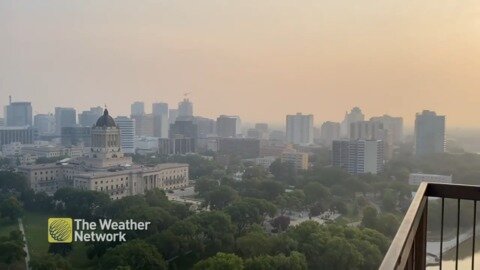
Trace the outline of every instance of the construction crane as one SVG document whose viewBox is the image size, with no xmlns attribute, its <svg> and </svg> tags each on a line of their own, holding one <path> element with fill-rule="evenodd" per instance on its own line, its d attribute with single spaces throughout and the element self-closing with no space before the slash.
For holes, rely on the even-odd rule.
<svg viewBox="0 0 480 270">
<path fill-rule="evenodd" d="M 183 94 L 185 98 L 188 98 L 188 95 L 192 93 L 193 92 L 186 92 Z"/>
</svg>

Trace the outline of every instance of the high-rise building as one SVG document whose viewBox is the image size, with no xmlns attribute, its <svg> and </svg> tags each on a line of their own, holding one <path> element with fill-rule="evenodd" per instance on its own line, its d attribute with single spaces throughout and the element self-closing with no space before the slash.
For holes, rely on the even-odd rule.
<svg viewBox="0 0 480 270">
<path fill-rule="evenodd" d="M 224 155 L 237 156 L 243 159 L 254 158 L 259 157 L 260 153 L 260 140 L 256 139 L 242 138 L 218 138 L 218 153 Z"/>
<path fill-rule="evenodd" d="M 5 124 L 5 119 L 4 118 L 0 118 L 0 127 L 3 127 Z"/>
<path fill-rule="evenodd" d="M 37 130 L 40 136 L 41 135 L 50 135 L 55 133 L 55 119 L 54 115 L 50 114 L 38 114 L 34 116 L 34 126 Z"/>
<path fill-rule="evenodd" d="M 383 128 L 389 131 L 390 135 L 391 133 L 392 139 L 394 144 L 398 144 L 402 142 L 403 140 L 403 118 L 401 117 L 394 117 L 387 115 L 382 115 L 384 116 L 376 117 L 372 117 L 369 121 L 380 122 L 383 124 Z"/>
<path fill-rule="evenodd" d="M 171 124 L 175 123 L 176 120 L 178 116 L 178 110 L 176 109 L 169 109 L 169 124 Z"/>
<path fill-rule="evenodd" d="M 135 153 L 135 120 L 132 119 L 125 116 L 120 116 L 115 118 L 115 121 L 120 131 L 120 139 L 122 151 L 125 153 Z"/>
<path fill-rule="evenodd" d="M 161 138 L 168 138 L 169 123 L 168 118 L 168 104 L 166 103 L 153 103 L 152 105 L 153 127 L 153 136 Z"/>
<path fill-rule="evenodd" d="M 359 121 L 357 122 L 351 123 L 350 130 L 350 140 L 381 140 L 383 143 L 384 157 L 388 160 L 392 158 L 393 154 L 393 138 L 391 130 L 385 129 L 383 122 L 379 121 Z"/>
<path fill-rule="evenodd" d="M 268 124 L 264 123 L 257 123 L 256 125 L 255 123 L 255 128 L 249 129 L 247 131 L 247 137 L 249 138 L 253 138 L 263 140 L 268 140 L 269 136 L 268 129 Z"/>
<path fill-rule="evenodd" d="M 152 104 L 152 114 L 155 115 L 166 115 L 168 116 L 169 111 L 168 107 L 168 103 L 158 102 Z"/>
<path fill-rule="evenodd" d="M 237 116 L 232 116 L 222 115 L 217 118 L 216 127 L 217 125 L 217 135 L 220 137 L 224 138 L 228 138 L 241 137 L 241 121 L 239 117 Z"/>
<path fill-rule="evenodd" d="M 142 115 L 132 115 L 131 118 L 135 120 L 135 135 L 138 136 L 147 136 L 151 137 L 154 136 L 154 116 L 151 114 L 144 114 Z"/>
<path fill-rule="evenodd" d="M 145 106 L 144 102 L 142 102 L 136 101 L 138 102 L 134 102 L 131 106 L 131 116 L 135 116 L 144 115 L 145 113 Z"/>
<path fill-rule="evenodd" d="M 210 136 L 212 136 L 216 134 L 216 122 L 215 120 L 203 117 L 195 117 L 195 121 L 197 125 L 198 129 L 198 138 L 206 138 Z"/>
<path fill-rule="evenodd" d="M 290 143 L 295 144 L 308 145 L 313 143 L 313 115 L 304 115 L 300 113 L 295 114 L 297 115 L 286 115 L 286 134 L 287 142 Z"/>
<path fill-rule="evenodd" d="M 332 165 L 346 169 L 351 174 L 363 174 L 367 173 L 376 174 L 383 170 L 384 160 L 383 142 L 379 140 L 353 140 L 349 141 L 345 140 L 334 140 L 332 146 Z"/>
<path fill-rule="evenodd" d="M 68 108 L 56 107 L 55 110 L 55 121 L 56 135 L 61 135 L 62 128 L 67 127 L 72 127 L 76 125 L 76 112 L 74 108 Z"/>
<path fill-rule="evenodd" d="M 327 121 L 322 124 L 320 132 L 320 140 L 322 144 L 328 147 L 331 147 L 332 145 L 333 140 L 338 140 L 340 137 L 340 123 L 336 122 Z"/>
<path fill-rule="evenodd" d="M 78 120 L 80 125 L 86 127 L 92 127 L 96 122 L 98 118 L 102 116 L 103 112 L 103 108 L 96 106 L 98 107 L 93 107 L 88 110 L 89 111 L 84 111 L 78 115 Z"/>
<path fill-rule="evenodd" d="M 346 112 L 345 117 L 341 124 L 340 136 L 343 138 L 348 138 L 350 134 L 350 127 L 351 123 L 352 123 L 365 120 L 365 117 L 360 108 L 356 107 L 354 107 L 351 111 L 350 113 Z"/>
<path fill-rule="evenodd" d="M 73 126 L 75 127 L 63 127 L 61 131 L 61 141 L 62 145 L 68 147 L 73 146 L 77 146 L 90 147 L 91 145 L 91 127 Z"/>
<path fill-rule="evenodd" d="M 415 125 L 415 152 L 417 156 L 420 156 L 437 153 L 443 153 L 445 150 L 445 116 L 438 115 L 433 111 L 424 110 L 421 114 L 419 113 L 416 114 Z"/>
<path fill-rule="evenodd" d="M 178 104 L 178 116 L 183 117 L 188 116 L 186 117 L 193 116 L 193 103 L 189 101 L 190 100 L 186 98 Z"/>
<path fill-rule="evenodd" d="M 8 106 L 7 104 L 4 109 L 5 122 L 5 126 L 13 127 L 14 126 L 32 126 L 32 107 L 30 102 L 10 102 Z"/>
</svg>

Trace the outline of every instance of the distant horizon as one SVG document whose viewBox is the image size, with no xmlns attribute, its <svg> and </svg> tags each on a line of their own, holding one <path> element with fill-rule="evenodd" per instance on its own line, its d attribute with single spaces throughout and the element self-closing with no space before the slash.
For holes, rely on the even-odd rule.
<svg viewBox="0 0 480 270">
<path fill-rule="evenodd" d="M 368 117 L 386 114 L 403 117 L 406 127 L 413 125 L 415 113 L 427 108 L 447 117 L 447 127 L 480 128 L 477 118 L 479 114 L 480 84 L 478 73 L 480 69 L 480 22 L 477 15 L 480 10 L 480 2 L 401 1 L 397 0 L 361 3 L 354 1 L 303 1 L 289 0 L 267 1 L 148 1 L 141 4 L 131 1 L 74 1 L 40 0 L 26 1 L 4 0 L 0 5 L 0 105 L 8 104 L 8 94 L 15 100 L 26 100 L 36 97 L 33 103 L 35 112 L 52 112 L 54 106 L 73 107 L 81 111 L 93 106 L 105 104 L 118 115 L 128 115 L 131 102 L 138 100 L 164 101 L 174 106 L 189 92 L 197 115 L 211 118 L 223 114 L 237 114 L 249 122 L 283 123 L 286 114 L 301 112 L 315 115 L 315 124 L 325 121 L 341 121 L 346 110 L 358 105 Z"/>
</svg>

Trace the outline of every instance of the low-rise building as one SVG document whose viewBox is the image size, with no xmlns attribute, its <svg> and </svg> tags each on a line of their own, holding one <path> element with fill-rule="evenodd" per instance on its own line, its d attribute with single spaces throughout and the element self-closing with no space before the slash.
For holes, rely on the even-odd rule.
<svg viewBox="0 0 480 270">
<path fill-rule="evenodd" d="M 292 148 L 289 148 L 282 153 L 281 157 L 281 161 L 287 163 L 292 164 L 295 168 L 297 170 L 307 170 L 308 168 L 308 155 L 307 153 L 299 152 Z"/>
<path fill-rule="evenodd" d="M 421 184 L 422 182 L 441 183 L 452 183 L 452 175 L 441 175 L 431 174 L 415 173 L 411 173 L 409 176 L 409 184 L 412 185 L 417 186 Z"/>
</svg>

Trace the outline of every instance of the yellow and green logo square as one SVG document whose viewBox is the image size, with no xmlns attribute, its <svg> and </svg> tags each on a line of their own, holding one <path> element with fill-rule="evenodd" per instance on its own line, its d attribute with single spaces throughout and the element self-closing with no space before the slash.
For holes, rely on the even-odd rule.
<svg viewBox="0 0 480 270">
<path fill-rule="evenodd" d="M 48 218 L 48 243 L 71 243 L 73 239 L 73 223 L 71 218 Z"/>
</svg>

